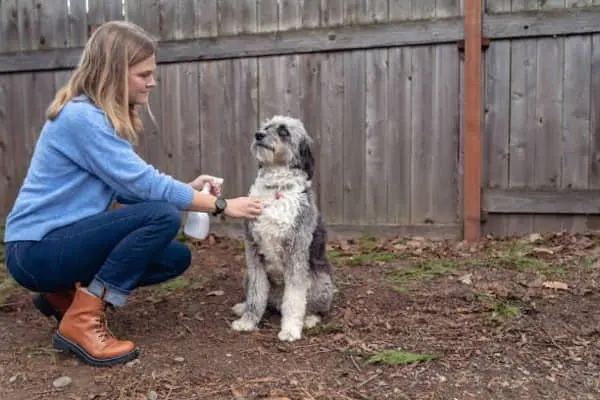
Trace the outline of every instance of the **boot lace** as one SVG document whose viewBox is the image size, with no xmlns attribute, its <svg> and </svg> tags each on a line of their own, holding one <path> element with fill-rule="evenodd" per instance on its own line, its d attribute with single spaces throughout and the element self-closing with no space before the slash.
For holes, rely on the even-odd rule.
<svg viewBox="0 0 600 400">
<path fill-rule="evenodd" d="M 94 328 L 98 338 L 102 343 L 106 342 L 110 338 L 114 337 L 113 333 L 109 330 L 108 323 L 106 316 L 103 314 L 96 317 L 95 322 Z"/>
</svg>

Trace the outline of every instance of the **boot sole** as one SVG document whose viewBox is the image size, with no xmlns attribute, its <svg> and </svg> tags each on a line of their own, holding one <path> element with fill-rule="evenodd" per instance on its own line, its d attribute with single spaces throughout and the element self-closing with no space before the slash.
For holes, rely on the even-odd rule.
<svg viewBox="0 0 600 400">
<path fill-rule="evenodd" d="M 60 350 L 66 353 L 74 353 L 80 360 L 89 365 L 100 367 L 111 366 L 125 363 L 136 359 L 139 355 L 138 349 L 134 349 L 134 350 L 121 356 L 107 359 L 102 359 L 96 358 L 88 354 L 85 350 L 75 343 L 67 339 L 57 331 L 53 337 L 53 345 L 55 349 Z"/>
<path fill-rule="evenodd" d="M 33 299 L 33 302 L 35 306 L 41 313 L 47 317 L 53 317 L 60 323 L 62 319 L 63 315 L 48 302 L 44 296 L 40 294 L 36 294 Z"/>
</svg>

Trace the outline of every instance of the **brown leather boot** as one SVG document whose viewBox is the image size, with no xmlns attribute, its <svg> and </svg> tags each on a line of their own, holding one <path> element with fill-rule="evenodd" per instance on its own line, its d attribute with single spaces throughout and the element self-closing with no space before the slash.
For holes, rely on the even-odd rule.
<svg viewBox="0 0 600 400">
<path fill-rule="evenodd" d="M 53 338 L 54 347 L 65 352 L 72 352 L 85 363 L 96 366 L 106 366 L 125 363 L 138 357 L 138 352 L 133 342 L 117 340 L 109 329 L 106 319 L 105 310 L 105 303 L 99 298 L 86 292 L 78 286 L 71 306 L 64 315 Z"/>
<path fill-rule="evenodd" d="M 59 322 L 72 303 L 75 293 L 75 289 L 69 291 L 49 293 L 39 293 L 34 296 L 33 301 L 36 308 L 43 314 L 48 317 L 52 316 Z"/>
</svg>

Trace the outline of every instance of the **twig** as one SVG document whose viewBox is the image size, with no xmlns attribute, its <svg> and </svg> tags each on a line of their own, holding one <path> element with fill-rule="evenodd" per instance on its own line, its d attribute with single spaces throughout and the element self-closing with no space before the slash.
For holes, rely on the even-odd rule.
<svg viewBox="0 0 600 400">
<path fill-rule="evenodd" d="M 369 382 L 377 378 L 378 376 L 378 374 L 376 374 L 365 380 L 356 386 L 356 388 L 359 388 L 363 386 Z"/>
<path fill-rule="evenodd" d="M 48 394 L 54 393 L 58 392 L 58 391 L 54 389 L 49 389 L 51 390 L 47 390 L 35 392 L 34 391 L 33 396 L 38 397 Z"/>
<path fill-rule="evenodd" d="M 552 342 L 554 346 L 566 353 L 568 353 L 568 351 L 562 345 L 558 344 L 552 336 L 540 325 L 535 321 L 532 318 L 531 321 L 536 328 L 542 333 L 546 335 L 551 342 Z"/>
<path fill-rule="evenodd" d="M 23 305 L 27 303 L 25 302 L 14 302 L 12 303 L 8 303 L 0 304 L 0 308 L 4 308 L 9 307 Z"/>
<path fill-rule="evenodd" d="M 195 334 L 191 329 L 190 327 L 185 324 L 182 323 L 181 325 L 192 335 L 196 335 Z"/>
<path fill-rule="evenodd" d="M 362 371 L 356 362 L 353 356 L 354 355 L 350 355 L 350 358 L 352 362 L 356 369 L 360 372 L 362 372 Z"/>
</svg>

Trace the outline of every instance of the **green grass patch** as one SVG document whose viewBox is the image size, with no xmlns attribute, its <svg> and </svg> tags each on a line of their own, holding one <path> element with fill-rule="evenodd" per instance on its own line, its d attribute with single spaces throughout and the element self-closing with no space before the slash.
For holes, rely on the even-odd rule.
<svg viewBox="0 0 600 400">
<path fill-rule="evenodd" d="M 173 279 L 158 285 L 157 290 L 164 293 L 169 293 L 174 291 L 181 290 L 189 286 L 190 282 L 188 279 L 182 276 L 180 276 Z"/>
<path fill-rule="evenodd" d="M 424 362 L 428 362 L 434 360 L 436 357 L 432 355 L 412 353 L 395 350 L 386 350 L 375 354 L 368 357 L 366 361 L 370 364 L 401 365 L 405 365 Z"/>
<path fill-rule="evenodd" d="M 507 299 L 501 299 L 492 294 L 486 293 L 477 295 L 477 300 L 483 304 L 490 313 L 489 317 L 492 322 L 501 323 L 516 318 L 522 314 L 522 309 L 523 305 L 516 301 L 511 301 Z"/>
<path fill-rule="evenodd" d="M 360 265 L 377 263 L 379 262 L 383 263 L 392 262 L 396 260 L 396 256 L 391 253 L 368 253 L 364 254 L 359 254 L 351 256 L 346 259 L 344 264 L 354 266 Z"/>
<path fill-rule="evenodd" d="M 537 247 L 535 243 L 519 243 L 510 243 L 505 246 L 494 249 L 482 258 L 481 262 L 494 267 L 517 270 L 521 272 L 530 271 L 549 271 L 553 266 L 547 261 L 536 256 L 534 250 Z"/>
<path fill-rule="evenodd" d="M 419 262 L 410 267 L 400 268 L 391 273 L 390 279 L 396 290 L 403 291 L 406 289 L 406 285 L 412 282 L 431 279 L 435 277 L 447 275 L 455 271 L 461 264 L 460 261 L 444 259 L 440 259 L 438 260 L 427 260 Z"/>
<path fill-rule="evenodd" d="M 339 333 L 343 333 L 343 329 L 341 326 L 334 324 L 319 324 L 309 329 L 304 330 L 307 337 L 311 337 L 323 335 Z"/>
</svg>

